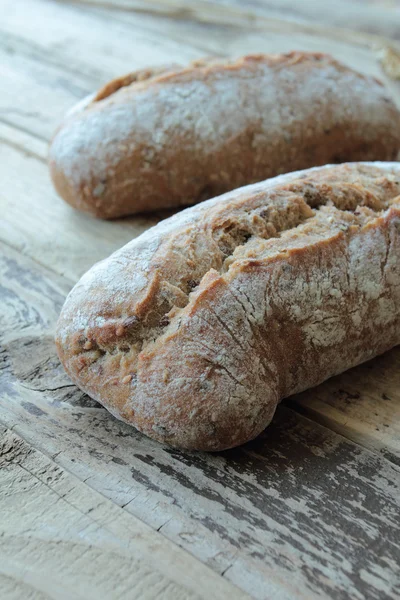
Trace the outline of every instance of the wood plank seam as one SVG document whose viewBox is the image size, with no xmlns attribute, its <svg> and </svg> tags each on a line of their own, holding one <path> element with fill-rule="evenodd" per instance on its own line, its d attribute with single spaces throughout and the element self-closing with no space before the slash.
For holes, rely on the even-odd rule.
<svg viewBox="0 0 400 600">
<path fill-rule="evenodd" d="M 25 127 L 20 124 L 16 123 L 4 118 L 4 117 L 0 116 L 0 124 L 3 124 L 18 131 L 27 135 L 37 140 L 46 144 L 47 145 L 49 141 L 49 137 L 41 136 L 36 132 L 32 131 L 26 127 Z M 0 111 L 0 115 L 3 113 Z M 6 111 L 9 112 L 11 111 Z"/>
<path fill-rule="evenodd" d="M 21 152 L 26 156 L 30 158 L 34 158 L 42 163 L 47 165 L 47 161 L 42 157 L 36 153 L 19 144 L 13 142 L 7 139 L 0 136 L 0 143 L 2 143 L 16 150 Z"/>
<path fill-rule="evenodd" d="M 14 34 L 11 34 L 0 28 L 0 48 L 6 51 L 11 47 L 18 50 L 22 56 L 35 61 L 39 64 L 54 68 L 65 75 L 66 72 L 79 77 L 84 76 L 86 80 L 93 80 L 93 84 L 96 85 L 97 79 L 92 70 L 87 69 L 87 72 L 83 73 L 79 70 L 75 69 L 68 64 L 64 63 L 61 63 L 54 58 L 54 54 L 45 51 L 41 46 Z M 86 89 L 82 88 L 81 91 L 83 96 L 88 93 Z"/>
<path fill-rule="evenodd" d="M 259 12 L 252 10 L 243 10 L 235 5 L 201 0 L 188 7 L 184 0 L 152 0 L 148 3 L 134 2 L 129 4 L 117 0 L 113 3 L 100 0 L 66 0 L 72 5 L 79 5 L 101 9 L 108 12 L 115 11 L 130 13 L 141 13 L 173 19 L 191 20 L 195 22 L 235 27 L 242 29 L 261 30 L 267 28 L 271 30 L 278 29 L 281 33 L 285 28 L 288 33 L 299 31 L 311 35 L 321 35 L 325 37 L 347 41 L 362 46 L 382 45 L 387 43 L 387 39 L 382 35 L 351 30 L 340 27 L 328 27 L 318 24 L 301 23 L 294 21 L 268 17 Z M 400 45 L 393 39 L 393 45 L 399 49 Z"/>
</svg>

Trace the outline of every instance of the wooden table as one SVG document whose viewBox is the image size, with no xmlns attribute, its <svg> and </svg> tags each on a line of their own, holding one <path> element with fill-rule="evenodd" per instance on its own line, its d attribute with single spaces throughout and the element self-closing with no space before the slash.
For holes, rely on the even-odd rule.
<svg viewBox="0 0 400 600">
<path fill-rule="evenodd" d="M 400 14 L 397 2 L 338 1 L 334 3 L 281 0 L 221 3 L 170 1 L 69 2 L 0 0 L 0 100 L 0 280 L 1 358 L 0 434 L 0 599 L 27 599 L 228 598 L 318 599 L 383 599 L 400 597 L 400 348 L 281 404 L 272 425 L 255 441 L 242 448 L 217 454 L 184 453 L 159 445 L 114 419 L 109 413 L 72 385 L 56 358 L 53 341 L 54 325 L 67 291 L 90 266 L 159 220 L 160 214 L 105 223 L 74 212 L 57 197 L 50 184 L 46 164 L 47 142 L 68 107 L 110 78 L 138 67 L 174 61 L 183 62 L 206 55 L 238 55 L 249 52 L 303 49 L 327 51 L 357 69 L 384 78 L 400 102 L 400 86 L 384 76 L 376 56 L 377 48 L 396 45 L 400 30 Z"/>
</svg>

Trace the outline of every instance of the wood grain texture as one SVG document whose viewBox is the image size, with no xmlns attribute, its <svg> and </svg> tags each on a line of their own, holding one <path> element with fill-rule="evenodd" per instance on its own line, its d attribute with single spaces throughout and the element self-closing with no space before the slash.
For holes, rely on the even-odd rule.
<svg viewBox="0 0 400 600">
<path fill-rule="evenodd" d="M 191 20 L 209 24 L 234 25 L 243 28 L 264 29 L 270 27 L 281 28 L 285 26 L 290 30 L 301 29 L 311 35 L 317 32 L 324 36 L 350 40 L 355 44 L 368 44 L 388 38 L 395 40 L 399 38 L 398 28 L 399 20 L 396 1 L 381 3 L 366 0 L 365 2 L 340 0 L 331 6 L 312 0 L 304 0 L 300 3 L 289 0 L 251 0 L 245 4 L 237 0 L 200 0 L 190 3 L 180 0 L 150 0 L 146 2 L 139 0 L 70 0 L 71 3 L 81 7 L 88 6 L 94 8 L 98 7 L 115 12 L 131 13 L 131 12 L 165 16 L 178 20 Z"/>
<path fill-rule="evenodd" d="M 0 420 L 90 486 L 154 528 L 256 598 L 318 598 L 322 591 L 326 597 L 395 598 L 398 592 L 400 551 L 398 542 L 400 509 L 399 498 L 400 470 L 385 459 L 308 420 L 282 405 L 272 425 L 254 442 L 236 450 L 213 455 L 179 452 L 153 442 L 114 418 L 71 384 L 57 360 L 52 339 L 53 320 L 62 302 L 62 289 L 68 287 L 64 280 L 31 264 L 17 253 L 3 249 L 9 269 L 2 292 L 3 366 Z M 26 326 L 19 330 L 16 324 L 21 318 Z M 339 389 L 345 386 L 336 378 Z M 42 307 L 42 298 L 49 304 Z"/>
<path fill-rule="evenodd" d="M 369 36 L 383 36 L 400 41 L 400 15 L 398 10 L 399 6 L 398 2 L 380 2 L 376 0 L 358 1 L 338 0 L 334 3 L 322 3 L 315 0 L 303 0 L 299 3 L 292 0 L 249 0 L 246 4 L 246 11 L 268 18 L 290 22 L 294 23 L 301 27 L 325 27 L 329 36 L 329 30 L 344 29 L 344 34 L 348 31 L 349 36 L 357 32 L 366 34 L 365 39 Z M 243 8 L 243 4 L 238 0 L 230 0 L 230 7 Z"/>
<path fill-rule="evenodd" d="M 91 12 L 86 13 L 66 4 L 59 4 L 44 0 L 30 0 L 22 6 L 10 0 L 2 0 L 2 21 L 0 25 L 0 51 L 4 92 L 0 100 L 0 117 L 17 126 L 21 125 L 48 141 L 66 112 L 75 103 L 113 77 L 140 67 L 168 62 L 186 62 L 203 54 L 189 43 L 179 43 L 169 37 L 168 31 L 158 27 L 155 31 L 144 28 L 143 19 L 138 15 L 132 24 Z M 38 12 L 42 18 L 35 24 Z"/>
<path fill-rule="evenodd" d="M 346 437 L 366 447 L 379 452 L 400 467 L 400 403 L 399 399 L 400 381 L 400 346 L 390 352 L 326 382 L 314 390 L 305 392 L 288 400 L 287 404 L 302 413 Z"/>
<path fill-rule="evenodd" d="M 146 600 L 157 598 L 184 600 L 203 598 L 246 598 L 243 593 L 167 540 L 59 467 L 9 430 L 0 427 L 0 511 L 2 516 L 0 526 L 0 587 L 2 600 L 10 600 L 15 598 L 94 599 L 140 598 Z"/>
</svg>

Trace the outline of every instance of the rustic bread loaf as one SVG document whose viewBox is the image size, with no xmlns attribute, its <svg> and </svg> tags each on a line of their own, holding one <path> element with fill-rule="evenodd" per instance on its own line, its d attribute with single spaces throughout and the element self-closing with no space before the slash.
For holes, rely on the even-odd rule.
<svg viewBox="0 0 400 600">
<path fill-rule="evenodd" d="M 150 229 L 86 273 L 68 296 L 59 320 L 56 338 L 59 356 L 74 382 L 118 417 L 158 440 L 183 448 L 219 450 L 246 442 L 261 432 L 270 421 L 280 399 L 317 384 L 400 343 L 400 163 L 359 163 L 317 168 L 286 175 L 237 190 L 184 211 Z"/>
<path fill-rule="evenodd" d="M 98 216 L 108 218 L 197 202 L 243 185 L 289 171 L 330 163 L 363 160 L 395 160 L 400 148 L 400 115 L 380 82 L 355 72 L 323 54 L 294 52 L 289 54 L 248 56 L 233 62 L 196 62 L 187 68 L 167 67 L 163 70 L 144 70 L 111 82 L 69 115 L 55 136 L 50 149 L 50 169 L 55 186 L 60 195 L 73 206 Z"/>
</svg>

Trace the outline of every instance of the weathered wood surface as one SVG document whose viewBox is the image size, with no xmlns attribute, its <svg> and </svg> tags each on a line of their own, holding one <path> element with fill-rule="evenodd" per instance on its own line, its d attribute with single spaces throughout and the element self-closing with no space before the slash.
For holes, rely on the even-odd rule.
<svg viewBox="0 0 400 600">
<path fill-rule="evenodd" d="M 243 448 L 214 455 L 178 452 L 151 441 L 114 418 L 69 382 L 56 357 L 52 337 L 52 327 L 68 285 L 64 279 L 30 263 L 18 253 L 4 248 L 1 270 L 3 280 L 1 322 L 4 339 L 3 356 L 3 391 L 0 401 L 0 420 L 83 481 L 181 546 L 256 598 L 317 598 L 322 591 L 327 597 L 395 598 L 399 590 L 400 536 L 400 469 L 387 460 L 304 418 L 287 408 L 281 407 L 273 423 L 259 439 Z M 336 377 L 339 390 L 344 385 Z"/>
<path fill-rule="evenodd" d="M 400 467 L 400 346 L 383 355 L 326 382 L 315 389 L 291 398 L 286 403 L 302 413 L 350 439 L 364 446 L 377 451 Z"/>
<path fill-rule="evenodd" d="M 204 598 L 246 598 L 245 594 L 214 573 L 204 565 L 68 473 L 26 443 L 13 432 L 0 427 L 0 587 L 2 600 L 37 598 L 112 600 L 122 598 L 139 598 L 149 600 L 157 597 L 175 600 L 186 600 Z"/>
<path fill-rule="evenodd" d="M 60 3 L 43 0 L 2 0 L 0 30 L 1 92 L 0 113 L 0 421 L 45 454 L 82 481 L 76 509 L 86 493 L 107 496 L 125 525 L 112 535 L 123 549 L 140 518 L 158 532 L 155 539 L 169 538 L 167 552 L 182 552 L 182 569 L 193 584 L 159 568 L 161 579 L 175 597 L 196 591 L 215 598 L 212 587 L 226 584 L 229 596 L 236 592 L 228 580 L 257 598 L 397 598 L 400 592 L 399 507 L 400 466 L 400 348 L 283 403 L 272 426 L 256 441 L 242 449 L 215 455 L 179 453 L 150 441 L 115 419 L 71 384 L 56 358 L 52 336 L 55 322 L 67 291 L 87 268 L 154 223 L 162 214 L 104 223 L 76 213 L 58 199 L 50 185 L 46 165 L 47 143 L 64 112 L 76 101 L 112 77 L 142 66 L 172 61 L 184 62 L 207 54 L 224 55 L 297 49 L 326 51 L 363 72 L 384 77 L 374 49 L 386 34 L 396 44 L 398 13 L 389 6 L 385 10 L 371 2 L 340 2 L 341 10 L 323 4 L 252 0 L 246 4 L 231 1 L 227 6 L 198 1 L 185 8 L 179 0 Z M 25 594 L 25 586 L 37 582 L 40 522 L 35 516 L 39 488 L 26 484 L 26 512 L 22 500 L 18 510 L 34 521 L 34 539 L 28 571 L 12 571 L 13 583 L 7 582 L 10 599 Z M 75 583 L 52 550 L 43 550 L 50 568 L 59 574 L 47 590 L 26 593 L 27 597 L 69 597 Z M 120 598 L 141 596 L 140 581 L 147 581 L 146 557 L 130 596 L 121 589 Z M 94 555 L 90 546 L 83 557 L 76 555 L 76 572 L 84 571 Z M 131 554 L 116 550 L 124 570 L 138 558 L 134 545 Z M 84 589 L 106 594 L 108 589 L 97 584 L 89 569 Z M 101 570 L 103 552 L 113 560 L 105 541 L 94 560 Z M 21 492 L 15 467 L 4 476 Z M 385 79 L 400 105 L 400 85 Z M 155 584 L 146 597 L 163 596 Z M 55 528 L 57 517 L 49 510 L 46 519 Z M 6 552 L 18 559 L 18 542 Z M 72 543 L 80 533 L 75 529 L 67 541 Z M 43 548 L 53 548 L 50 535 Z M 201 573 L 201 562 L 212 568 Z M 109 530 L 109 524 L 100 519 L 100 526 Z M 61 520 L 57 535 L 64 536 Z"/>
<path fill-rule="evenodd" d="M 245 4 L 239 0 L 231 0 L 227 2 L 223 0 L 200 0 L 190 3 L 180 0 L 149 0 L 145 3 L 138 0 L 72 0 L 76 5 L 107 8 L 111 7 L 115 10 L 130 11 L 164 15 L 176 19 L 191 19 L 206 23 L 231 24 L 246 27 L 261 28 L 274 25 L 280 30 L 285 22 L 301 28 L 308 33 L 320 32 L 327 36 L 337 36 L 343 39 L 347 37 L 357 42 L 384 37 L 396 40 L 400 39 L 400 17 L 398 9 L 398 0 L 387 1 L 383 3 L 378 0 L 364 0 L 358 1 L 338 0 L 334 3 L 325 3 L 314 0 L 304 0 L 297 2 L 290 0 L 247 0 Z"/>
</svg>

